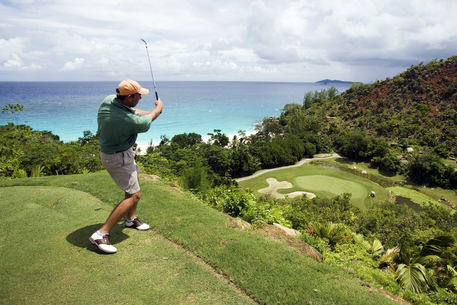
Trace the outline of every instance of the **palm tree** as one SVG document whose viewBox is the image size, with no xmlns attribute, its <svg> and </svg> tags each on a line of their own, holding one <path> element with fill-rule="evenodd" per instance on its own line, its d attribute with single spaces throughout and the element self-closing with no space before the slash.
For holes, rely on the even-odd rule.
<svg viewBox="0 0 457 305">
<path fill-rule="evenodd" d="M 438 236 L 428 241 L 422 248 L 421 255 L 425 256 L 432 255 L 440 256 L 440 260 L 436 260 L 433 266 L 434 274 L 437 284 L 441 287 L 447 287 L 455 291 L 457 290 L 457 272 L 454 265 L 456 263 L 457 245 L 453 236 L 449 235 L 441 235 L 443 236 Z"/>
<path fill-rule="evenodd" d="M 396 263 L 398 259 L 400 252 L 400 248 L 398 247 L 388 249 L 380 258 L 379 261 L 379 268 L 387 269 L 391 271 L 391 272 L 395 272 L 396 268 Z"/>
<path fill-rule="evenodd" d="M 450 277 L 447 283 L 446 283 L 445 287 L 455 292 L 457 292 L 457 266 L 455 266 L 447 265 L 446 267 L 447 271 L 450 276 Z"/>
<path fill-rule="evenodd" d="M 399 283 L 401 287 L 412 292 L 416 293 L 420 293 L 426 291 L 434 286 L 432 278 L 432 271 L 426 268 L 424 265 L 414 259 L 408 264 L 399 264 L 396 269 L 396 279 Z"/>
<path fill-rule="evenodd" d="M 313 224 L 312 227 L 313 230 L 316 234 L 318 236 L 323 240 L 329 244 L 332 249 L 335 245 L 343 240 L 346 235 L 346 230 L 343 224 L 337 224 L 330 222 L 324 224 L 318 223 Z"/>
<path fill-rule="evenodd" d="M 434 289 L 437 285 L 441 286 L 444 284 L 452 287 L 457 280 L 457 272 L 449 263 L 445 257 L 446 251 L 455 245 L 455 240 L 452 236 L 444 235 L 431 239 L 424 244 L 421 244 L 416 247 L 396 247 L 388 250 L 380 259 L 380 267 L 389 267 L 389 269 L 395 271 L 396 279 L 403 288 L 415 293 L 420 293 L 430 289 Z"/>
<path fill-rule="evenodd" d="M 369 250 L 373 257 L 374 258 L 381 256 L 384 252 L 385 251 L 383 246 L 381 242 L 377 239 L 375 239 L 372 244 Z"/>
</svg>

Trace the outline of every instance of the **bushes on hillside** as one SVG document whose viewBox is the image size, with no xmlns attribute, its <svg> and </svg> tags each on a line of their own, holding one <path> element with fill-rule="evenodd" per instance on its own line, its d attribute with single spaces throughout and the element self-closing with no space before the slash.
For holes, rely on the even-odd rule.
<svg viewBox="0 0 457 305">
<path fill-rule="evenodd" d="M 384 141 L 380 139 L 366 136 L 363 132 L 349 132 L 338 137 L 335 143 L 336 150 L 342 155 L 356 161 L 369 162 L 372 167 L 382 170 L 391 174 L 395 174 L 404 170 L 398 156 L 391 152 L 389 145 Z"/>
<path fill-rule="evenodd" d="M 279 223 L 283 225 L 290 226 L 290 222 L 283 217 L 283 214 L 279 208 L 271 205 L 267 202 L 257 201 L 253 192 L 249 190 L 241 190 L 232 186 L 221 185 L 210 190 L 205 196 L 207 204 L 233 217 L 239 217 L 246 221 L 255 225 Z"/>
<path fill-rule="evenodd" d="M 423 184 L 431 186 L 440 186 L 446 188 L 453 188 L 457 187 L 457 172 L 454 168 L 447 166 L 442 162 L 440 157 L 436 154 L 429 152 L 423 153 L 425 154 L 418 155 L 414 158 L 410 164 L 408 174 L 410 179 L 414 182 L 418 184 Z"/>
<path fill-rule="evenodd" d="M 74 174 L 100 170 L 102 167 L 99 157 L 99 148 L 97 138 L 88 131 L 77 141 L 66 143 L 59 140 L 59 137 L 47 131 L 34 131 L 31 127 L 24 125 L 15 125 L 11 123 L 0 127 L 0 177 L 24 177 L 34 175 Z"/>
</svg>

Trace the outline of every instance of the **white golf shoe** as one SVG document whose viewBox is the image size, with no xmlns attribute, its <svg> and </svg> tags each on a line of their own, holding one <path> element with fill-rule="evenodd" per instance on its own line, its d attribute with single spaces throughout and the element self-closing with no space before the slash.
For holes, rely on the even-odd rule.
<svg viewBox="0 0 457 305">
<path fill-rule="evenodd" d="M 106 253 L 112 254 L 117 252 L 117 249 L 113 246 L 112 245 L 110 241 L 110 235 L 107 233 L 102 236 L 98 233 L 96 232 L 94 233 L 93 233 L 89 239 L 91 243 L 95 245 L 102 251 Z"/>
<path fill-rule="evenodd" d="M 151 227 L 148 224 L 144 223 L 137 218 L 135 218 L 132 220 L 126 219 L 125 224 L 126 227 L 130 228 L 134 228 L 138 230 L 143 231 L 147 230 Z"/>
</svg>

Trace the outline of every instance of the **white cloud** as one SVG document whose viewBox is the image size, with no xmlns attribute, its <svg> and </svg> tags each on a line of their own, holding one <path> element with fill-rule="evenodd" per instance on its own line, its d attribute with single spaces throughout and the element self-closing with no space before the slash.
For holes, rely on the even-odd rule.
<svg viewBox="0 0 457 305">
<path fill-rule="evenodd" d="M 383 0 L 375 2 L 368 0 L 335 1 L 331 0 L 241 0 L 225 1 L 203 0 L 160 0 L 152 2 L 147 0 L 82 0 L 78 1 L 62 0 L 33 1 L 23 0 L 0 4 L 0 13 L 3 17 L 0 28 L 0 73 L 0 80 L 66 79 L 70 80 L 93 79 L 101 80 L 106 79 L 118 80 L 126 75 L 143 79 L 148 76 L 148 66 L 142 38 L 148 41 L 154 72 L 165 80 L 244 80 L 313 81 L 325 78 L 336 78 L 348 80 L 367 81 L 389 77 L 411 65 L 437 58 L 445 58 L 457 53 L 457 19 L 453 16 L 457 8 L 457 2 L 446 0 L 427 1 L 423 0 Z M 32 73 L 39 68 L 41 73 Z"/>
<path fill-rule="evenodd" d="M 21 68 L 24 66 L 23 62 L 17 54 L 14 53 L 10 55 L 9 59 L 8 59 L 5 61 L 4 61 L 2 66 L 7 69 L 13 68 Z"/>
<path fill-rule="evenodd" d="M 43 69 L 42 65 L 34 63 L 25 63 L 23 58 L 27 57 L 22 50 L 25 40 L 17 38 L 11 39 L 0 39 L 0 71 L 12 73 L 20 71 L 21 72 L 34 71 L 38 70 Z"/>
<path fill-rule="evenodd" d="M 78 69 L 82 66 L 85 60 L 84 58 L 78 58 L 80 57 L 76 58 L 72 61 L 66 62 L 63 67 L 62 70 L 66 71 L 70 71 Z"/>
</svg>

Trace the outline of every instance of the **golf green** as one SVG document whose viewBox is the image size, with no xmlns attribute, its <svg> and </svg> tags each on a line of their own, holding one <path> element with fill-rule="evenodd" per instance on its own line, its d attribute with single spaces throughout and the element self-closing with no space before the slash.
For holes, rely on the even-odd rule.
<svg viewBox="0 0 457 305">
<path fill-rule="evenodd" d="M 267 178 L 274 178 L 279 182 L 290 182 L 293 186 L 289 188 L 277 188 L 277 192 L 282 195 L 303 191 L 313 193 L 319 198 L 329 198 L 346 193 L 351 193 L 351 203 L 363 210 L 371 206 L 376 203 L 380 203 L 390 199 L 389 192 L 379 185 L 363 176 L 356 175 L 339 169 L 325 167 L 308 164 L 290 168 L 280 168 L 275 170 L 271 170 L 260 175 L 246 180 L 240 181 L 239 185 L 243 188 L 248 188 L 256 191 L 268 187 Z M 371 192 L 375 192 L 376 196 L 375 198 L 370 197 Z"/>
<path fill-rule="evenodd" d="M 359 200 L 363 201 L 369 196 L 370 192 L 367 188 L 360 184 L 355 182 L 334 177 L 321 175 L 311 175 L 307 176 L 301 176 L 294 179 L 295 184 L 300 187 L 306 190 L 313 192 L 329 192 L 335 195 L 339 195 L 343 193 L 352 193 L 352 199 L 357 201 Z"/>
</svg>

